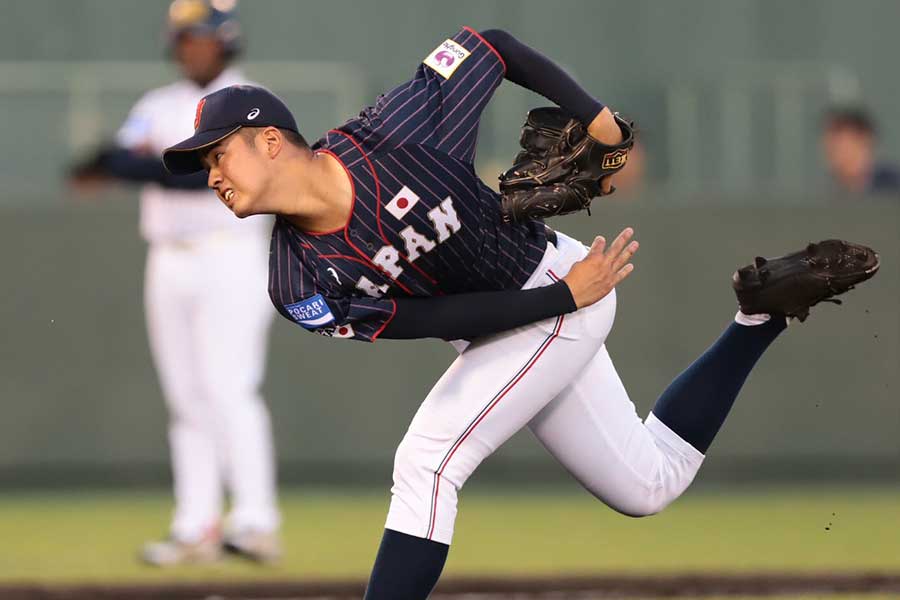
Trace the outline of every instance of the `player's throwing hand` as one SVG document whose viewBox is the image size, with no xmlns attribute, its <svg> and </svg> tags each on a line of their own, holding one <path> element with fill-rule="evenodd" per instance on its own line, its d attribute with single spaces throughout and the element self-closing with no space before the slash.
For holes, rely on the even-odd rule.
<svg viewBox="0 0 900 600">
<path fill-rule="evenodd" d="M 564 279 L 569 288 L 578 309 L 591 305 L 603 298 L 633 271 L 634 267 L 629 261 L 640 245 L 635 241 L 630 241 L 635 231 L 630 227 L 623 230 L 607 249 L 605 237 L 598 236 L 594 239 L 588 255 L 582 260 L 574 264 Z"/>
</svg>

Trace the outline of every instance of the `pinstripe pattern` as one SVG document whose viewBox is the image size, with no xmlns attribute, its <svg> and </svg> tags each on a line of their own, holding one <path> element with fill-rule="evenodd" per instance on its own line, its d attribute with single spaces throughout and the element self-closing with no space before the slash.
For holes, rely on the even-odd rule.
<svg viewBox="0 0 900 600">
<path fill-rule="evenodd" d="M 335 317 L 337 325 L 353 324 L 354 339 L 372 342 L 397 310 L 392 296 L 427 296 L 489 290 L 520 288 L 539 264 L 547 244 L 543 224 L 536 222 L 512 225 L 501 223 L 498 196 L 478 178 L 473 166 L 480 116 L 506 70 L 496 53 L 474 32 L 464 28 L 452 38 L 471 53 L 448 79 L 421 63 L 410 81 L 379 97 L 376 104 L 318 141 L 312 149 L 330 152 L 344 165 L 354 186 L 354 203 L 351 218 L 342 230 L 324 233 L 302 232 L 279 217 L 274 227 L 270 255 L 270 297 L 283 316 L 290 317 L 283 307 L 321 292 Z M 389 206 L 403 187 L 413 191 L 419 200 L 397 218 Z M 403 233 L 426 240 L 429 250 L 407 248 Z"/>
</svg>

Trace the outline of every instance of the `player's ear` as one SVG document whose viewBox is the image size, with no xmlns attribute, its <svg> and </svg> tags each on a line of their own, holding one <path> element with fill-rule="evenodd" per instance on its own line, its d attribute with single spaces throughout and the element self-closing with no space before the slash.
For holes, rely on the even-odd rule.
<svg viewBox="0 0 900 600">
<path fill-rule="evenodd" d="M 266 153 L 268 157 L 273 159 L 279 155 L 283 148 L 286 142 L 282 133 L 275 127 L 268 126 L 264 128 L 259 137 L 265 148 Z"/>
</svg>

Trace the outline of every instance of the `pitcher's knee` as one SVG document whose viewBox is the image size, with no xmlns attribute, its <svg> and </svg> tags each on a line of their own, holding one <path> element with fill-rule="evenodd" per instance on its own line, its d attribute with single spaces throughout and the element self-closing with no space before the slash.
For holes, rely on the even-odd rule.
<svg viewBox="0 0 900 600">
<path fill-rule="evenodd" d="M 421 439 L 407 435 L 396 451 L 394 461 L 392 496 L 386 527 L 393 530 L 447 544 L 451 542 L 457 507 L 457 494 L 459 485 L 439 474 L 433 458 L 434 454 L 428 452 Z"/>
<path fill-rule="evenodd" d="M 632 497 L 623 502 L 611 507 L 618 512 L 626 516 L 637 518 L 652 516 L 662 511 L 678 497 L 671 497 L 649 493 L 645 495 Z"/>
<path fill-rule="evenodd" d="M 600 482 L 607 490 L 607 494 L 600 498 L 620 513 L 634 517 L 644 517 L 659 513 L 678 498 L 690 485 L 696 476 L 705 456 L 691 447 L 654 418 L 648 418 L 647 428 L 652 435 L 652 444 L 645 445 L 646 451 L 641 455 L 643 460 L 631 461 L 618 470 L 614 482 Z"/>
<path fill-rule="evenodd" d="M 690 485 L 696 473 L 696 469 L 681 468 L 684 464 L 661 455 L 659 460 L 640 472 L 634 469 L 623 469 L 618 472 L 617 476 L 596 481 L 596 487 L 590 490 L 596 497 L 618 512 L 631 517 L 645 517 L 659 513 L 677 499 Z"/>
<path fill-rule="evenodd" d="M 406 496 L 420 496 L 431 489 L 434 476 L 434 468 L 427 463 L 427 455 L 421 447 L 416 442 L 415 438 L 408 435 L 403 438 L 395 453 L 393 472 L 393 484 L 392 493 L 396 495 L 400 494 Z"/>
</svg>

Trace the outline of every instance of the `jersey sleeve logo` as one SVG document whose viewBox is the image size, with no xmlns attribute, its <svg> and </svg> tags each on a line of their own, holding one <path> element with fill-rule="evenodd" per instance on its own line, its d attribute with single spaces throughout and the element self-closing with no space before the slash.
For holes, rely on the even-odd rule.
<svg viewBox="0 0 900 600">
<path fill-rule="evenodd" d="M 316 295 L 302 301 L 287 305 L 284 307 L 294 320 L 303 327 L 307 329 L 317 329 L 328 325 L 334 322 L 335 318 L 333 314 L 321 294 Z"/>
<path fill-rule="evenodd" d="M 441 44 L 424 59 L 423 63 L 435 71 L 446 79 L 449 79 L 462 63 L 471 53 L 456 42 L 448 39 Z"/>
<path fill-rule="evenodd" d="M 413 207 L 419 201 L 419 197 L 406 186 L 403 187 L 385 206 L 386 210 L 392 214 L 396 219 L 401 220 Z"/>
</svg>

